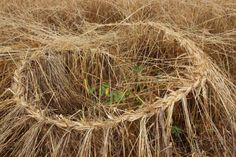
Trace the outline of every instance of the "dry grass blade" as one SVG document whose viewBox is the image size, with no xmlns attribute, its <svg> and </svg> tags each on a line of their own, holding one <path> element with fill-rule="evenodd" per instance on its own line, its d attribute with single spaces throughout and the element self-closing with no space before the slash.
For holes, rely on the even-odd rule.
<svg viewBox="0 0 236 157">
<path fill-rule="evenodd" d="M 0 148 L 0 156 L 51 156 L 55 157 L 62 156 L 94 157 L 101 156 L 107 157 L 118 156 L 140 157 L 185 156 L 235 156 L 236 119 L 236 86 L 235 82 L 236 54 L 236 3 L 232 0 L 187 1 L 177 0 L 162 1 L 156 0 L 136 0 L 132 1 L 122 0 L 75 0 L 71 1 L 59 0 L 40 1 L 26 0 L 2 0 L 0 4 Z"/>
</svg>

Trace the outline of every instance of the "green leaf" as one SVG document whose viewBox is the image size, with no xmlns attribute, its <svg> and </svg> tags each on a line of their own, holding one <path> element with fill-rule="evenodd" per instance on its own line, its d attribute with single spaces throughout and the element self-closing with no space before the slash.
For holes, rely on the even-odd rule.
<svg viewBox="0 0 236 157">
<path fill-rule="evenodd" d="M 96 89 L 95 87 L 89 87 L 88 90 L 89 95 L 90 94 L 94 94 L 94 93 Z"/>
<path fill-rule="evenodd" d="M 171 132 L 174 136 L 179 137 L 182 132 L 182 129 L 180 127 L 176 126 L 172 126 Z"/>
<path fill-rule="evenodd" d="M 144 66 L 142 65 L 138 65 L 133 68 L 134 73 L 138 74 L 143 72 L 144 68 Z"/>
<path fill-rule="evenodd" d="M 100 86 L 99 91 L 99 96 L 104 96 L 106 91 L 106 89 L 110 88 L 110 85 L 106 83 L 104 83 Z"/>
<path fill-rule="evenodd" d="M 123 101 L 125 98 L 125 92 L 119 91 L 113 91 L 112 94 L 112 102 L 118 103 L 119 102 Z"/>
</svg>

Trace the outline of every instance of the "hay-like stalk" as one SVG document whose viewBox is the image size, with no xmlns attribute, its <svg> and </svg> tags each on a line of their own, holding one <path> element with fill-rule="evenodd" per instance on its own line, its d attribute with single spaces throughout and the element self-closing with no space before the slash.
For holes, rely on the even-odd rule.
<svg viewBox="0 0 236 157">
<path fill-rule="evenodd" d="M 137 0 L 133 1 L 119 0 L 95 0 L 87 1 L 81 0 L 67 1 L 63 0 L 49 1 L 42 0 L 38 1 L 28 0 L 24 1 L 6 0 L 0 2 L 0 31 L 1 35 L 0 56 L 0 156 L 77 156 L 81 157 L 94 156 L 122 156 L 126 157 L 167 156 L 235 156 L 236 123 L 235 119 L 236 103 L 235 69 L 236 47 L 236 6 L 234 1 L 228 0 L 220 1 L 212 0 L 208 2 L 202 1 L 180 1 L 176 0 L 162 1 Z"/>
</svg>

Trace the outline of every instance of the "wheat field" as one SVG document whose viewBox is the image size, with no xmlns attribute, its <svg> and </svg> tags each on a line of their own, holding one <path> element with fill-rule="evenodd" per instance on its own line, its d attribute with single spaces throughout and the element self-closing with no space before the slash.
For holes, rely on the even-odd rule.
<svg viewBox="0 0 236 157">
<path fill-rule="evenodd" d="M 236 6 L 235 0 L 0 0 L 0 157 L 7 157 L 171 157 L 203 157 L 207 156 L 232 157 L 236 156 Z"/>
</svg>

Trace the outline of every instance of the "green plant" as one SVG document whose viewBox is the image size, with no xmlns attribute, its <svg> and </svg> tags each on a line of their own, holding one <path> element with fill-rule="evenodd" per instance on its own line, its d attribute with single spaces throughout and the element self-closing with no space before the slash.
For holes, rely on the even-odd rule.
<svg viewBox="0 0 236 157">
<path fill-rule="evenodd" d="M 96 88 L 94 87 L 88 87 L 88 94 L 94 94 L 94 93 L 96 90 Z"/>
<path fill-rule="evenodd" d="M 172 127 L 171 132 L 173 136 L 178 137 L 179 137 L 182 132 L 182 129 L 179 127 L 175 125 L 173 126 Z"/>
<path fill-rule="evenodd" d="M 141 64 L 142 65 L 138 65 L 134 66 L 133 71 L 135 74 L 139 74 L 143 72 L 144 68 L 145 67 Z"/>
<path fill-rule="evenodd" d="M 110 85 L 111 84 L 104 83 L 100 85 L 99 91 L 99 95 L 100 97 L 104 96 L 109 97 Z"/>
<path fill-rule="evenodd" d="M 101 85 L 99 89 L 99 95 L 100 97 L 104 97 L 108 103 L 109 102 L 110 104 L 114 103 L 118 103 L 124 101 L 127 95 L 126 92 L 125 92 L 118 90 L 113 90 L 111 89 L 111 85 L 106 83 L 105 83 L 101 84 Z M 93 93 L 95 90 L 95 88 L 90 88 L 90 90 L 89 91 Z"/>
<path fill-rule="evenodd" d="M 120 91 L 118 90 L 114 90 L 116 91 L 112 91 L 111 95 L 110 100 L 115 103 L 118 103 L 125 100 L 125 92 Z"/>
</svg>

